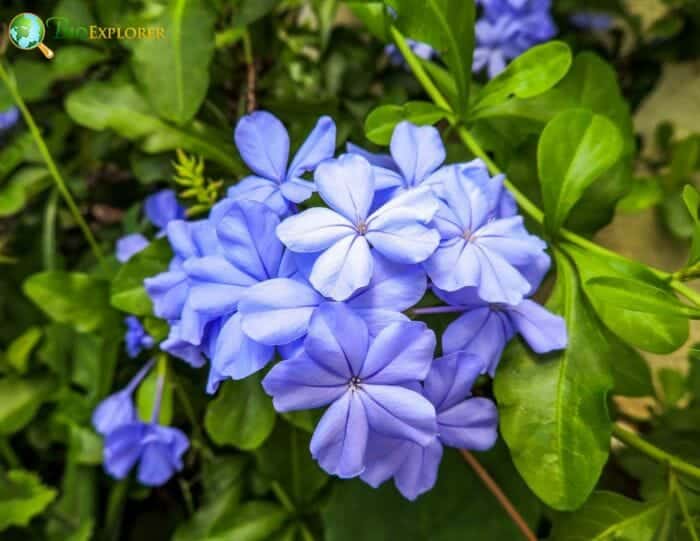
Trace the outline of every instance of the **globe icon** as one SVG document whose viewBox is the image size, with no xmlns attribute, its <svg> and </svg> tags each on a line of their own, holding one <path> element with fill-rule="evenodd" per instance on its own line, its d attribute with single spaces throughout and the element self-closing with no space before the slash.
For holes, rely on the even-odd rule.
<svg viewBox="0 0 700 541">
<path fill-rule="evenodd" d="M 47 59 L 54 58 L 54 53 L 50 48 L 43 44 L 46 30 L 43 20 L 33 13 L 25 12 L 14 17 L 10 23 L 9 28 L 9 33 L 10 41 L 18 48 L 24 50 L 29 50 L 38 48 Z"/>
</svg>

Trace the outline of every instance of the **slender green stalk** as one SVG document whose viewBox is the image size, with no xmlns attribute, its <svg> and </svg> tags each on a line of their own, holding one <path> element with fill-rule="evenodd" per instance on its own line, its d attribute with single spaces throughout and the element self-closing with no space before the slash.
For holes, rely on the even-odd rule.
<svg viewBox="0 0 700 541">
<path fill-rule="evenodd" d="M 659 463 L 665 464 L 674 471 L 694 478 L 700 480 L 700 468 L 683 460 L 678 457 L 660 449 L 646 441 L 636 434 L 615 424 L 613 427 L 613 436 L 620 441 L 642 453 Z"/>
<path fill-rule="evenodd" d="M 93 253 L 98 261 L 102 262 L 103 254 L 92 232 L 80 212 L 65 182 L 54 161 L 42 135 L 17 88 L 14 79 L 0 61 L 0 78 L 8 90 L 19 108 L 52 177 L 60 193 L 63 197 L 70 211 L 90 246 Z"/>
<path fill-rule="evenodd" d="M 14 451 L 7 438 L 0 438 L 0 453 L 9 467 L 12 469 L 16 469 L 22 466 L 18 456 Z"/>
<path fill-rule="evenodd" d="M 434 83 L 408 45 L 405 38 L 398 29 L 392 26 L 389 31 L 397 47 L 401 52 L 416 78 L 421 84 L 428 95 L 437 106 L 451 113 L 448 119 L 450 123 L 457 131 L 458 135 L 467 148 L 477 157 L 483 160 L 493 176 L 504 173 L 481 147 L 466 127 L 459 122 L 448 102 Z M 569 230 L 561 229 L 558 234 L 560 238 L 593 253 L 606 257 L 626 258 L 591 241 Z M 668 282 L 673 289 L 700 307 L 700 293 L 685 285 L 682 281 L 683 276 L 678 276 L 652 267 L 646 266 L 659 278 Z M 521 209 L 537 223 L 542 224 L 544 220 L 544 212 L 507 179 L 503 182 L 515 199 Z"/>
<path fill-rule="evenodd" d="M 44 211 L 42 233 L 42 256 L 44 268 L 48 271 L 56 269 L 56 221 L 58 198 L 58 191 L 55 189 L 51 191 Z"/>
<path fill-rule="evenodd" d="M 105 523 L 103 534 L 104 541 L 115 541 L 120 538 L 121 524 L 123 511 L 126 503 L 129 485 L 129 478 L 114 483 L 110 492 L 108 499 Z"/>
<path fill-rule="evenodd" d="M 672 470 L 669 474 L 669 480 L 670 492 L 675 493 L 683 518 L 683 520 L 690 535 L 693 541 L 700 541 L 693 519 L 689 511 L 688 505 L 683 490 L 678 481 L 674 472 Z"/>
</svg>

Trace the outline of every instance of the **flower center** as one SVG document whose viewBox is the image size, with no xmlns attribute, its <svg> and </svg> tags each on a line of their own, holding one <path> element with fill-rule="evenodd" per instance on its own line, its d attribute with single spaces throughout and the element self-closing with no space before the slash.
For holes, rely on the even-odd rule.
<svg viewBox="0 0 700 541">
<path fill-rule="evenodd" d="M 361 383 L 361 379 L 357 376 L 353 376 L 349 382 L 348 385 L 352 391 L 354 391 L 359 390 Z"/>
<path fill-rule="evenodd" d="M 471 242 L 472 241 L 476 238 L 472 231 L 468 229 L 463 232 L 462 236 L 467 242 Z"/>
<path fill-rule="evenodd" d="M 364 235 L 368 232 L 368 228 L 367 224 L 364 221 L 357 224 L 357 230 L 360 235 Z"/>
</svg>

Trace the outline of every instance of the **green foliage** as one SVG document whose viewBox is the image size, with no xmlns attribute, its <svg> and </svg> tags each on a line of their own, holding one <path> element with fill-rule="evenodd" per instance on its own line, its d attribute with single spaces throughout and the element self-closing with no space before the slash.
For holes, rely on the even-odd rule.
<svg viewBox="0 0 700 541">
<path fill-rule="evenodd" d="M 27 526 L 30 520 L 45 509 L 56 496 L 56 491 L 42 484 L 38 477 L 33 473 L 21 470 L 11 470 L 2 473 L 0 477 L 0 531 L 6 530 L 10 526 Z"/>
<path fill-rule="evenodd" d="M 431 103 L 419 101 L 415 102 L 407 102 L 403 106 L 389 105 L 380 106 L 372 111 L 366 118 L 364 127 L 366 138 L 376 144 L 389 145 L 395 126 L 402 121 L 408 121 L 417 125 L 431 125 L 446 117 L 448 113 L 440 109 Z"/>
</svg>

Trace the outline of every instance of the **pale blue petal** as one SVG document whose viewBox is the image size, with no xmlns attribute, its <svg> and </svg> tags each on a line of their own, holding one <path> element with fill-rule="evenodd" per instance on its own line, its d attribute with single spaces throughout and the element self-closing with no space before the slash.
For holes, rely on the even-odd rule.
<svg viewBox="0 0 700 541">
<path fill-rule="evenodd" d="M 257 111 L 241 118 L 236 127 L 234 137 L 236 145 L 245 163 L 259 176 L 280 182 L 285 179 L 289 152 L 289 138 L 286 128 L 275 116 L 265 111 Z"/>
<path fill-rule="evenodd" d="M 137 253 L 139 253 L 149 245 L 149 241 L 141 234 L 131 234 L 122 237 L 116 241 L 116 258 L 121 263 L 125 263 Z"/>
<path fill-rule="evenodd" d="M 374 176 L 372 166 L 363 157 L 353 154 L 345 154 L 334 160 L 328 160 L 322 163 L 316 168 L 314 177 L 319 194 L 329 207 L 339 213 L 356 226 L 365 221 L 369 213 L 375 190 Z"/>
<path fill-rule="evenodd" d="M 480 397 L 475 397 L 462 402 L 438 413 L 438 420 L 439 438 L 447 446 L 470 450 L 483 451 L 491 448 L 495 443 L 498 437 L 498 413 L 495 404 L 490 400 Z"/>
<path fill-rule="evenodd" d="M 178 201 L 175 191 L 170 189 L 164 189 L 146 198 L 144 205 L 145 214 L 151 223 L 160 229 L 164 229 L 170 221 L 185 218 L 185 209 Z"/>
<path fill-rule="evenodd" d="M 277 181 L 255 176 L 247 176 L 229 189 L 227 195 L 227 200 L 234 201 L 247 200 L 260 202 L 266 205 L 281 217 L 289 213 L 289 209 L 288 204 L 281 192 L 281 187 Z M 224 202 L 219 202 L 212 210 L 210 217 L 214 223 L 218 223 L 221 210 L 220 206 Z"/>
<path fill-rule="evenodd" d="M 407 187 L 417 186 L 431 173 L 437 169 L 444 161 L 446 156 L 445 149 L 437 129 L 431 126 L 418 127 L 407 121 L 402 121 L 395 127 L 390 146 L 392 156 L 403 176 Z"/>
<path fill-rule="evenodd" d="M 424 396 L 432 402 L 438 413 L 462 402 L 471 396 L 471 390 L 475 381 L 484 370 L 483 360 L 478 356 L 462 351 L 458 351 L 434 360 L 430 372 L 424 382 Z"/>
<path fill-rule="evenodd" d="M 317 122 L 314 128 L 297 152 L 289 168 L 287 179 L 299 177 L 304 173 L 313 170 L 317 165 L 323 161 L 333 157 L 335 149 L 336 129 L 334 121 L 328 116 L 321 116 Z"/>
<path fill-rule="evenodd" d="M 355 235 L 342 238 L 320 255 L 314 264 L 309 277 L 311 284 L 321 293 L 329 298 L 340 301 L 345 300 L 358 290 L 368 285 L 372 276 L 373 266 L 373 257 L 366 239 L 362 236 Z"/>
<path fill-rule="evenodd" d="M 316 188 L 314 183 L 298 177 L 293 177 L 286 181 L 280 186 L 280 190 L 285 199 L 297 204 L 305 201 L 311 197 Z"/>
<path fill-rule="evenodd" d="M 568 340 L 565 320 L 561 317 L 550 312 L 535 302 L 526 299 L 516 306 L 509 309 L 509 315 L 516 329 L 535 352 L 540 354 L 565 348 Z"/>
<path fill-rule="evenodd" d="M 294 252 L 307 253 L 321 252 L 345 237 L 357 235 L 357 233 L 352 223 L 338 213 L 326 208 L 315 207 L 289 217 L 278 226 L 276 231 L 278 237 L 284 245 Z"/>
<path fill-rule="evenodd" d="M 431 490 L 436 485 L 439 468 L 443 454 L 443 447 L 436 437 L 428 446 L 421 446 L 414 443 L 407 443 L 408 448 L 406 457 L 395 475 L 395 486 L 407 500 L 413 501 L 423 494 Z"/>
<path fill-rule="evenodd" d="M 389 154 L 377 153 L 373 153 L 348 141 L 346 145 L 346 150 L 348 153 L 360 155 L 368 161 L 372 165 L 378 168 L 389 170 L 391 172 L 397 172 L 398 169 L 393 159 Z M 399 179 L 399 183 L 394 185 L 401 185 L 400 176 L 399 176 L 394 178 Z"/>
</svg>

